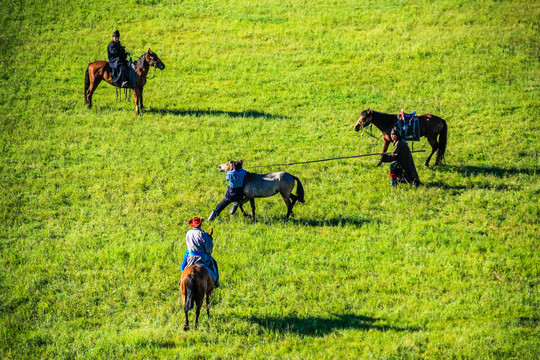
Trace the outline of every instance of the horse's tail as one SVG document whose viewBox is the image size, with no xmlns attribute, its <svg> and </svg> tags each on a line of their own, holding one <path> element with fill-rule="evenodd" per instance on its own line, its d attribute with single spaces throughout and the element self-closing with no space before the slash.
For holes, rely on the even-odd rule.
<svg viewBox="0 0 540 360">
<path fill-rule="evenodd" d="M 90 86 L 89 71 L 90 64 L 89 64 L 86 70 L 85 77 L 85 98 L 86 100 L 86 95 L 88 90 Z"/>
<path fill-rule="evenodd" d="M 193 308 L 197 298 L 199 297 L 199 293 L 200 291 L 198 287 L 196 279 L 194 274 L 189 274 L 185 280 L 185 290 L 186 296 L 184 305 L 184 309 L 186 312 L 191 310 Z"/>
<path fill-rule="evenodd" d="M 304 199 L 305 194 L 304 189 L 301 182 L 297 177 L 293 175 L 294 180 L 297 182 L 297 191 L 298 201 L 302 203 L 305 203 L 305 197 Z"/>
<path fill-rule="evenodd" d="M 444 119 L 443 122 L 443 128 L 439 136 L 439 145 L 437 157 L 439 158 L 441 162 L 444 160 L 444 155 L 446 150 L 447 144 L 448 128 L 447 123 Z"/>
</svg>

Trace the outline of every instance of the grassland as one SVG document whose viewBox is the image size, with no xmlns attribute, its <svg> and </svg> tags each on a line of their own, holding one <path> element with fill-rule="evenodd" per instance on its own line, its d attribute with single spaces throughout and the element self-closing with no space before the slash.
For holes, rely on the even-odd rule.
<svg viewBox="0 0 540 360">
<path fill-rule="evenodd" d="M 534 359 L 540 357 L 539 183 L 540 5 L 537 1 L 272 1 L 130 1 L 117 6 L 91 1 L 5 1 L 0 8 L 0 125 L 1 138 L 0 179 L 0 358 L 101 359 L 123 358 L 200 359 L 339 359 L 343 358 L 410 359 Z M 289 171 L 300 178 L 306 190 L 306 204 L 295 208 L 295 219 L 284 222 L 285 207 L 278 197 L 257 201 L 258 222 L 224 213 L 212 224 L 223 285 L 212 296 L 210 320 L 203 314 L 199 330 L 184 333 L 182 306 L 175 301 L 188 218 L 208 215 L 226 191 L 226 183 L 215 165 L 232 158 L 245 158 L 245 167 L 381 151 L 381 142 L 351 130 L 361 110 L 368 108 L 396 114 L 401 108 L 439 115 L 448 121 L 450 137 L 445 167 L 421 168 L 425 154 L 414 154 L 423 187 L 390 189 L 386 166 L 355 159 L 268 169 Z M 96 91 L 92 110 L 83 107 L 83 74 L 89 62 L 106 58 L 106 47 L 115 28 L 120 30 L 122 43 L 136 56 L 152 48 L 166 64 L 145 86 L 145 113 L 135 117 L 133 102 L 116 102 L 114 89 L 104 83 Z M 425 138 L 414 149 L 428 148 Z"/>
</svg>

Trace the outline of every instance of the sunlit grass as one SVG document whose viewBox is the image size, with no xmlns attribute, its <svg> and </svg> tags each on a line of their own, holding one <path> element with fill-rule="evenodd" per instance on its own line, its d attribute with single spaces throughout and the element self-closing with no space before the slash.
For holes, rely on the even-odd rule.
<svg viewBox="0 0 540 360">
<path fill-rule="evenodd" d="M 539 108 L 539 5 L 523 1 L 481 1 L 277 2 L 139 1 L 127 2 L 105 11 L 102 4 L 82 2 L 7 2 L 0 11 L 0 50 L 1 170 L 0 353 L 3 358 L 289 358 L 537 358 L 540 347 L 538 325 L 539 146 L 536 119 Z M 224 195 L 227 183 L 215 165 L 229 159 L 245 159 L 245 167 L 380 152 L 381 141 L 352 130 L 360 111 L 369 108 L 385 112 L 414 111 L 437 114 L 449 122 L 449 143 L 445 167 L 417 169 L 425 187 L 390 189 L 387 166 L 375 167 L 375 159 L 363 158 L 272 168 L 256 168 L 259 172 L 285 170 L 299 177 L 306 190 L 306 204 L 294 207 L 295 218 L 284 222 L 286 208 L 279 196 L 257 200 L 257 223 L 225 211 L 212 225 L 223 286 L 213 294 L 210 319 L 202 314 L 200 330 L 184 333 L 182 306 L 176 300 L 187 220 L 193 216 L 207 216 Z M 135 117 L 133 102 L 116 101 L 114 88 L 102 83 L 94 95 L 94 108 L 83 107 L 83 74 L 89 62 L 105 58 L 111 32 L 118 28 L 135 59 L 151 47 L 167 65 L 164 71 L 151 72 L 145 91 L 146 113 Z M 417 153 L 414 161 L 421 166 L 427 154 Z M 430 148 L 424 138 L 414 149 Z"/>
</svg>

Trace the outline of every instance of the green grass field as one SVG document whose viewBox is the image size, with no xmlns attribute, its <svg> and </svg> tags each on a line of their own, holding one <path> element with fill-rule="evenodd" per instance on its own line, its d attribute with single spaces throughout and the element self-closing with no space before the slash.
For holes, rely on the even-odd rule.
<svg viewBox="0 0 540 360">
<path fill-rule="evenodd" d="M 113 9 L 111 3 L 89 1 L 3 1 L 0 10 L 0 125 L 1 136 L 0 181 L 0 359 L 346 359 L 540 359 L 539 224 L 540 2 L 527 0 L 485 1 L 444 0 L 318 1 L 208 1 L 129 0 Z M 198 331 L 183 332 L 184 312 L 178 300 L 178 283 L 188 221 L 193 216 L 207 217 L 226 192 L 227 182 L 216 166 L 229 159 L 245 159 L 245 167 L 381 152 L 382 142 L 352 130 L 361 111 L 370 108 L 378 111 L 432 113 L 446 119 L 450 127 L 445 166 L 424 168 L 425 153 L 413 154 L 423 187 L 390 189 L 387 165 L 376 167 L 376 158 L 363 158 L 263 169 L 257 172 L 286 170 L 300 178 L 306 190 L 306 204 L 295 207 L 295 218 L 284 222 L 285 206 L 279 196 L 257 200 L 257 222 L 224 211 L 209 227 L 214 227 L 215 257 L 220 266 L 222 286 L 212 294 L 210 319 L 203 313 Z M 136 117 L 133 100 L 116 102 L 114 88 L 103 82 L 94 95 L 94 107 L 88 111 L 83 104 L 84 73 L 89 62 L 106 59 L 106 48 L 115 29 L 120 30 L 122 43 L 137 58 L 151 47 L 167 66 L 163 71 L 151 71 L 145 90 L 145 113 Z M 424 137 L 413 149 L 430 149 Z"/>
</svg>

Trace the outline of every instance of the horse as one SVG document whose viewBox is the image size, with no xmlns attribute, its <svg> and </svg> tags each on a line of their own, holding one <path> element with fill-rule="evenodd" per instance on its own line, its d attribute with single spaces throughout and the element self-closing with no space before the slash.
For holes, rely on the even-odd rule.
<svg viewBox="0 0 540 360">
<path fill-rule="evenodd" d="M 150 66 L 162 70 L 166 67 L 156 54 L 150 50 L 141 56 L 138 60 L 133 63 L 133 68 L 136 74 L 136 84 L 133 89 L 136 106 L 136 115 L 140 114 L 140 110 L 144 110 L 143 101 L 143 88 L 146 83 L 148 71 Z M 98 85 L 103 80 L 112 85 L 118 87 L 119 85 L 112 80 L 112 69 L 107 61 L 94 61 L 87 66 L 85 77 L 85 105 L 90 109 L 92 106 L 92 96 Z"/>
<path fill-rule="evenodd" d="M 447 145 L 447 124 L 445 120 L 434 115 L 428 114 L 418 116 L 420 127 L 420 137 L 425 136 L 432 147 L 432 151 L 424 163 L 427 168 L 431 158 L 435 152 L 437 152 L 435 165 L 441 165 Z M 375 111 L 369 109 L 362 111 L 359 119 L 354 126 L 354 130 L 358 131 L 373 123 L 382 132 L 384 141 L 383 148 L 383 153 L 386 152 L 391 141 L 390 132 L 398 120 L 398 114 L 388 114 Z M 381 161 L 377 164 L 380 165 Z"/>
<path fill-rule="evenodd" d="M 265 174 L 257 174 L 248 172 L 245 177 L 243 187 L 245 198 L 238 204 L 244 216 L 249 216 L 242 207 L 243 204 L 250 202 L 252 213 L 251 217 L 254 222 L 255 219 L 255 205 L 254 198 L 260 198 L 269 197 L 280 193 L 287 207 L 287 212 L 286 219 L 293 215 L 292 210 L 297 201 L 305 204 L 304 193 L 304 189 L 298 177 L 282 171 L 283 172 L 277 172 Z M 225 172 L 233 170 L 233 165 L 234 161 L 229 161 L 218 166 L 221 172 Z M 292 194 L 296 181 L 297 187 L 297 195 Z M 243 159 L 238 162 L 243 163 Z"/>
<path fill-rule="evenodd" d="M 210 316 L 209 309 L 209 297 L 214 288 L 214 282 L 205 267 L 198 265 L 192 265 L 183 270 L 180 282 L 180 289 L 184 305 L 185 319 L 184 329 L 185 331 L 189 330 L 189 324 L 188 313 L 195 305 L 195 312 L 196 316 L 194 329 L 197 328 L 200 311 L 202 306 L 203 298 L 206 299 L 205 303 L 208 317 Z"/>
</svg>

